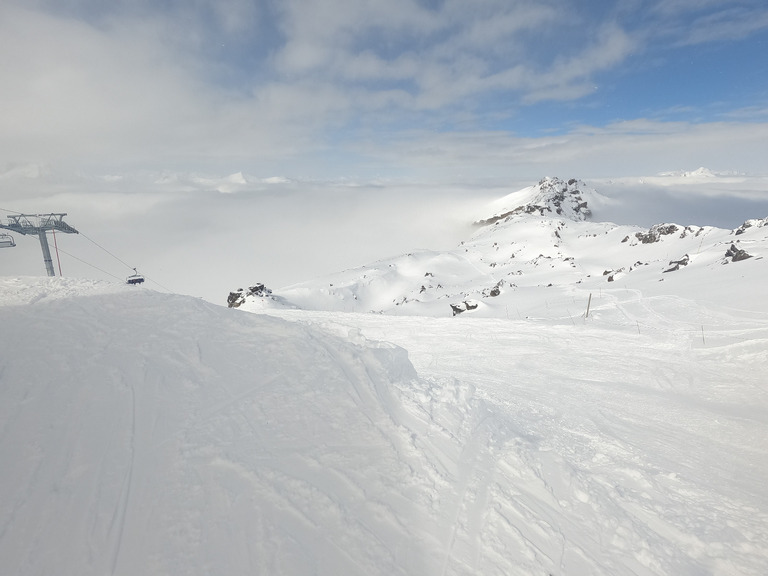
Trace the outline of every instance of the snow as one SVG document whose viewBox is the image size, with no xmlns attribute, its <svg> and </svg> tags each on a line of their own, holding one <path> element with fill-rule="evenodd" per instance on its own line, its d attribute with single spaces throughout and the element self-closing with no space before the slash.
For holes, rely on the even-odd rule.
<svg viewBox="0 0 768 576">
<path fill-rule="evenodd" d="M 13 574 L 581 574 L 764 574 L 768 561 L 767 431 L 768 315 L 739 300 L 738 310 L 614 288 L 595 294 L 590 318 L 427 318 L 280 309 L 257 315 L 219 307 L 191 298 L 62 279 L 8 278 L 0 280 L 0 320 L 4 337 L 0 366 L 0 565 Z"/>
<path fill-rule="evenodd" d="M 146 287 L 72 278 L 0 277 L 0 565 L 3 573 L 33 575 L 382 574 L 546 576 L 763 575 L 768 572 L 768 394 L 767 219 L 753 218 L 737 229 L 666 224 L 652 229 L 586 220 L 581 201 L 601 198 L 576 180 L 556 202 L 535 186 L 486 207 L 486 223 L 452 251 L 420 250 L 272 292 L 265 287 L 236 294 L 240 309 L 229 309 L 192 297 L 157 293 Z M 732 245 L 752 255 L 740 262 L 726 256 Z"/>
<path fill-rule="evenodd" d="M 705 167 L 699 167 L 698 169 L 691 171 L 676 171 L 659 173 L 659 176 L 664 177 L 691 178 L 714 178 L 722 175 L 720 174 L 716 173 Z M 722 174 L 727 175 L 729 174 Z"/>
</svg>

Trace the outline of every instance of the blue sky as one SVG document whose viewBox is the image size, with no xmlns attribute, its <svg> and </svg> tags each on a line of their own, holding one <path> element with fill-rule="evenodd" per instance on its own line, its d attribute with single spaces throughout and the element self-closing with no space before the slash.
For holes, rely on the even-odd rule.
<svg viewBox="0 0 768 576">
<path fill-rule="evenodd" d="M 36 163 L 95 173 L 138 170 L 172 170 L 227 174 L 239 171 L 260 176 L 455 179 L 491 176 L 523 178 L 578 171 L 584 177 L 650 174 L 705 165 L 713 169 L 765 173 L 768 148 L 768 7 L 764 0 L 474 0 L 5 0 L 0 7 L 0 98 L 4 111 L 0 123 L 0 167 Z"/>
</svg>

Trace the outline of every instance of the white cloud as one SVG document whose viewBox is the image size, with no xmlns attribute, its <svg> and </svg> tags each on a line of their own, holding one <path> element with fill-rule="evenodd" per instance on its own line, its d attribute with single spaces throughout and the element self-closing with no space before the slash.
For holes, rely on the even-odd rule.
<svg viewBox="0 0 768 576">
<path fill-rule="evenodd" d="M 6 8 L 0 23 L 0 72 L 7 81 L 0 86 L 0 95 L 9 113 L 2 115 L 3 155 L 7 157 L 13 154 L 88 155 L 114 147 L 117 139 L 123 142 L 123 150 L 136 146 L 154 134 L 163 137 L 167 132 L 164 128 L 192 115 L 194 104 L 184 97 L 185 92 L 195 92 L 195 84 L 183 71 L 164 59 L 161 51 L 156 50 L 149 31 L 136 30 L 122 34 L 107 34 L 75 20 L 65 20 L 23 10 Z"/>
<path fill-rule="evenodd" d="M 625 31 L 614 25 L 609 25 L 596 34 L 595 41 L 587 46 L 581 51 L 567 57 L 558 59 L 549 70 L 538 74 L 532 71 L 529 75 L 531 79 L 526 101 L 533 102 L 544 100 L 573 100 L 594 90 L 594 85 L 591 79 L 596 73 L 612 68 L 620 63 L 637 50 L 637 44 Z"/>
<path fill-rule="evenodd" d="M 646 28 L 646 37 L 648 42 L 670 42 L 674 45 L 681 46 L 723 41 L 743 39 L 768 27 L 768 9 L 763 0 L 661 0 L 647 10 L 656 26 Z"/>
<path fill-rule="evenodd" d="M 695 15 L 703 29 L 737 27 L 750 15 L 754 30 L 767 12 L 754 2 L 727 4 L 731 9 L 705 13 L 701 5 L 680 0 L 649 14 L 641 25 L 627 24 L 645 3 L 622 4 L 622 9 L 586 12 L 574 3 L 495 0 L 442 2 L 351 0 L 290 0 L 276 4 L 246 0 L 171 2 L 79 0 L 63 2 L 9 0 L 0 7 L 0 98 L 5 113 L 0 118 L 0 157 L 5 162 L 65 163 L 78 169 L 167 168 L 296 174 L 341 175 L 379 164 L 381 170 L 417 163 L 397 150 L 431 150 L 427 164 L 441 169 L 440 158 L 480 159 L 476 173 L 507 158 L 522 158 L 538 167 L 585 156 L 582 151 L 609 137 L 605 133 L 567 137 L 533 142 L 491 132 L 495 119 L 524 113 L 531 102 L 576 100 L 594 91 L 594 77 L 616 69 Z M 651 155 L 645 167 L 659 159 L 652 146 L 638 148 Z M 620 131 L 613 136 L 628 147 L 629 135 Z M 682 143 L 690 132 L 688 125 L 680 125 Z M 529 149 L 548 151 L 536 160 Z M 745 162 L 755 156 L 745 150 Z M 617 155 L 606 145 L 608 157 Z"/>
<path fill-rule="evenodd" d="M 768 11 L 764 6 L 757 10 L 736 10 L 709 15 L 698 19 L 691 23 L 686 33 L 682 35 L 680 44 L 702 44 L 717 41 L 738 40 L 743 39 L 759 31 L 768 29 Z"/>
<path fill-rule="evenodd" d="M 750 171 L 760 174 L 765 172 L 764 158 L 768 155 L 768 124 L 728 122 L 701 124 L 678 122 L 662 122 L 641 119 L 599 127 L 580 126 L 567 133 L 548 137 L 522 138 L 505 132 L 469 131 L 458 133 L 410 132 L 393 141 L 370 143 L 375 149 L 368 152 L 373 156 L 386 157 L 392 164 L 406 164 L 422 175 L 439 174 L 444 178 L 520 177 L 534 179 L 547 175 L 586 177 L 612 177 L 653 174 L 664 171 L 704 165 L 713 169 Z"/>
<path fill-rule="evenodd" d="M 0 155 L 9 161 L 68 162 L 72 165 L 122 165 L 155 166 L 214 161 L 225 157 L 240 160 L 247 158 L 271 159 L 292 154 L 312 140 L 313 131 L 325 126 L 326 114 L 345 105 L 343 94 L 330 85 L 283 84 L 273 81 L 252 94 L 236 92 L 209 82 L 195 59 L 187 59 L 168 46 L 162 36 L 163 22 L 131 18 L 111 24 L 108 31 L 80 20 L 50 15 L 8 5 L 0 9 L 0 72 L 5 80 L 0 86 L 4 112 L 0 120 Z"/>
</svg>

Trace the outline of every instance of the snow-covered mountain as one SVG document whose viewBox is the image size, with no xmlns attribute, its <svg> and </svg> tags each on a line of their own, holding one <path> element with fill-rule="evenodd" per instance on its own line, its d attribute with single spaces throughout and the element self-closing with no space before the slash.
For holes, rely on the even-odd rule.
<svg viewBox="0 0 768 576">
<path fill-rule="evenodd" d="M 683 170 L 659 173 L 659 176 L 691 178 L 715 178 L 718 174 L 705 167 L 699 167 L 698 169 L 691 171 L 687 171 Z"/>
<path fill-rule="evenodd" d="M 706 285 L 745 282 L 764 271 L 767 264 L 763 258 L 768 248 L 768 218 L 750 220 L 733 230 L 687 224 L 661 223 L 648 229 L 591 220 L 591 207 L 609 202 L 595 190 L 577 179 L 546 178 L 535 185 L 506 196 L 485 208 L 485 213 L 476 219 L 477 232 L 453 250 L 439 252 L 422 250 L 273 291 L 260 284 L 230 293 L 228 305 L 250 310 L 277 307 L 323 310 L 370 312 L 404 315 L 450 316 L 465 312 L 484 317 L 509 317 L 511 308 L 527 316 L 530 303 L 542 300 L 534 293 L 547 288 L 549 301 L 586 300 L 585 294 L 596 292 L 613 282 L 651 294 L 685 294 L 693 286 L 706 298 Z"/>
</svg>

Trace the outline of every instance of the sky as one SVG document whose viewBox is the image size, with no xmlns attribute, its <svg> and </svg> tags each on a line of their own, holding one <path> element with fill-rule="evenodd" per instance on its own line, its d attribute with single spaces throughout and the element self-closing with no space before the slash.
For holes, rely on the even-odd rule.
<svg viewBox="0 0 768 576">
<path fill-rule="evenodd" d="M 2 0 L 0 10 L 0 209 L 12 212 L 67 211 L 74 226 L 100 234 L 96 238 L 130 263 L 156 260 L 158 251 L 191 269 L 221 258 L 219 244 L 226 238 L 234 256 L 259 252 L 258 261 L 242 264 L 270 272 L 250 275 L 279 285 L 412 248 L 450 246 L 465 230 L 453 227 L 470 197 L 494 198 L 549 176 L 614 179 L 705 167 L 723 173 L 768 176 L 768 7 L 763 0 L 536 0 L 162 0 Z M 301 246 L 320 240 L 334 260 L 321 263 Z M 750 194 L 768 206 L 765 182 Z M 746 212 L 732 212 L 726 223 L 737 227 Z M 178 273 L 170 264 L 163 267 L 171 278 Z"/>
<path fill-rule="evenodd" d="M 198 171 L 223 175 L 241 171 L 262 176 L 333 178 L 343 177 L 454 178 L 486 175 L 536 177 L 560 166 L 586 164 L 590 176 L 636 175 L 706 165 L 713 169 L 764 172 L 768 115 L 768 7 L 763 0 L 627 0 L 617 1 L 521 0 L 279 0 L 4 0 L 0 9 L 0 99 L 4 112 L 0 121 L 0 154 L 6 167 L 32 162 L 94 173 L 138 169 Z"/>
</svg>

